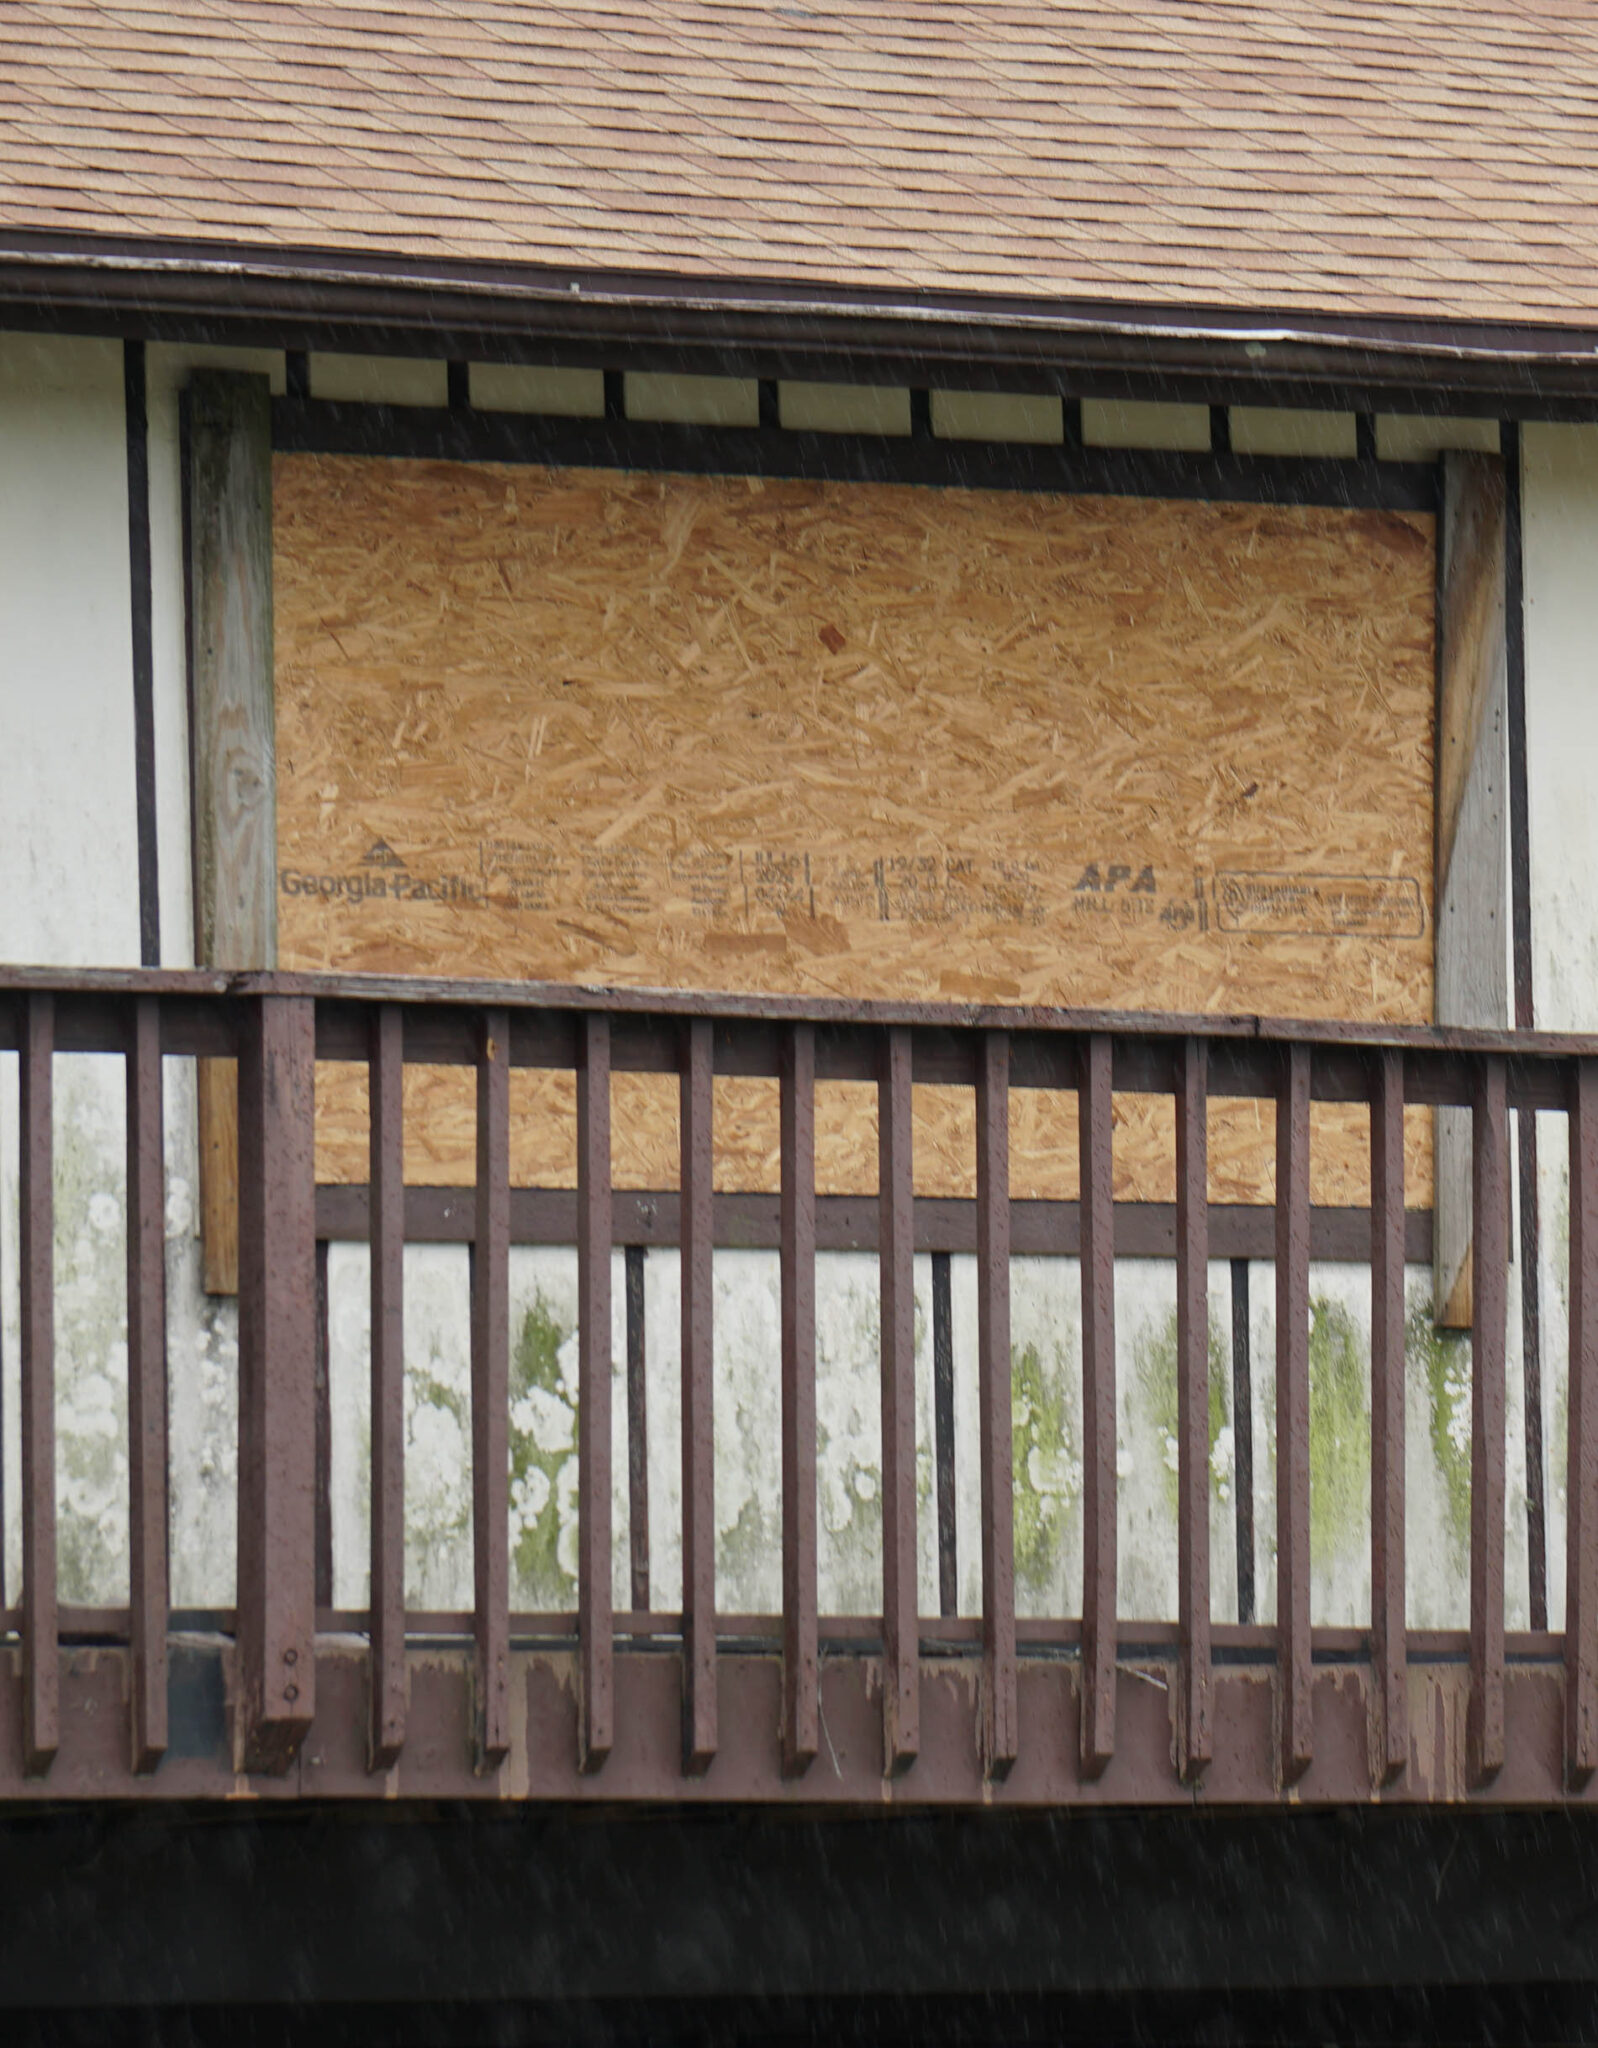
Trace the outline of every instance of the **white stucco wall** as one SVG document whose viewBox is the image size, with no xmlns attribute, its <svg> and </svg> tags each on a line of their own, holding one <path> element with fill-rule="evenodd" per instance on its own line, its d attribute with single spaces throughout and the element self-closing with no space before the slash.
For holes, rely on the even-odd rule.
<svg viewBox="0 0 1598 2048">
<path fill-rule="evenodd" d="M 1592 568 L 1598 557 L 1598 426 L 1529 424 L 1522 429 L 1527 754 L 1535 1022 L 1543 1029 L 1598 1031 L 1598 900 L 1591 883 L 1598 859 L 1598 623 Z M 1544 1253 L 1541 1280 L 1545 1430 L 1549 1516 L 1549 1610 L 1551 1627 L 1561 1627 L 1564 1613 L 1566 1412 L 1568 1389 L 1568 1131 L 1563 1115 L 1538 1118 L 1539 1196 Z"/>
<path fill-rule="evenodd" d="M 8 738 L 0 819 L 0 960 L 56 965 L 131 965 L 139 960 L 127 475 L 122 346 L 111 341 L 0 336 L 0 724 Z M 55 1061 L 58 1482 L 61 1598 L 98 1605 L 127 1597 L 126 1493 L 125 1133 L 121 1060 L 64 1055 Z M 174 1602 L 231 1601 L 236 1340 L 232 1307 L 208 1302 L 199 1289 L 192 1068 L 166 1063 L 167 1232 Z M 157 813 L 163 965 L 191 963 L 186 695 L 176 392 L 185 365 L 176 351 L 151 348 L 148 358 Z M 16 1598 L 20 1571 L 20 1482 L 16 1058 L 0 1057 L 0 1407 L 7 1598 Z"/>
</svg>

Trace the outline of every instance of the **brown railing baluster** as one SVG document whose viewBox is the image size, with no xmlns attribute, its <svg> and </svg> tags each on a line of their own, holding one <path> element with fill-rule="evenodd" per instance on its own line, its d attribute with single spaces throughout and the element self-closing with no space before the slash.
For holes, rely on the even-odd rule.
<svg viewBox="0 0 1598 2048">
<path fill-rule="evenodd" d="M 631 1243 L 624 1250 L 629 1561 L 631 1607 L 635 1613 L 647 1613 L 652 1605 L 649 1527 L 649 1486 L 646 1293 L 646 1246 Z"/>
<path fill-rule="evenodd" d="M 19 1247 L 20 1255 L 23 1602 L 22 1634 L 24 1770 L 29 1775 L 45 1774 L 59 1745 L 59 1666 L 56 1563 L 53 1264 L 53 1061 L 55 1030 L 54 996 L 40 992 L 26 997 L 20 1053 L 20 1132 Z"/>
<path fill-rule="evenodd" d="M 817 1551 L 815 1346 L 815 1037 L 813 1025 L 798 1022 L 785 1034 L 782 1060 L 780 1115 L 784 1673 L 783 1718 L 783 1767 L 788 1776 L 802 1775 L 816 1756 L 818 1743 Z"/>
<path fill-rule="evenodd" d="M 474 1601 L 478 1767 L 486 1773 L 501 1764 L 509 1749 L 508 1412 L 509 1320 L 508 1267 L 509 1227 L 509 1018 L 505 1009 L 488 1009 L 480 1019 L 478 1049 L 475 1217 L 471 1289 Z"/>
<path fill-rule="evenodd" d="M 1184 1778 L 1192 1782 L 1210 1762 L 1212 1753 L 1208 1394 L 1207 1044 L 1201 1039 L 1182 1040 L 1177 1057 L 1176 1109 L 1179 1645 L 1181 1690 L 1178 1752 Z"/>
<path fill-rule="evenodd" d="M 1313 1757 L 1313 1726 L 1310 1591 L 1310 1453 L 1308 1360 L 1309 1168 L 1311 1080 L 1309 1048 L 1293 1044 L 1285 1053 L 1276 1117 L 1277 1634 L 1280 1699 L 1280 1763 L 1283 1783 L 1292 1784 L 1308 1767 Z"/>
<path fill-rule="evenodd" d="M 370 1387 L 371 1431 L 370 1624 L 371 1680 L 369 1754 L 373 1770 L 387 1770 L 397 1760 L 406 1736 L 405 1639 L 403 1274 L 404 1270 L 403 1013 L 396 1005 L 382 1005 L 372 1011 L 369 1028 L 370 1287 L 371 1291 Z"/>
<path fill-rule="evenodd" d="M 266 996 L 246 1004 L 240 1026 L 238 1633 L 241 1670 L 242 1750 L 246 1770 L 280 1774 L 290 1767 L 315 1713 L 316 1289 L 314 1151 L 315 1008 L 307 996 Z"/>
<path fill-rule="evenodd" d="M 1598 1060 L 1580 1059 L 1573 1063 L 1569 1086 L 1569 1350 L 1566 1601 L 1564 1646 L 1566 1776 L 1572 1786 L 1584 1785 L 1598 1765 Z"/>
<path fill-rule="evenodd" d="M 1505 1060 L 1491 1054 L 1481 1059 L 1473 1105 L 1471 1580 L 1470 1625 L 1471 1692 L 1467 1717 L 1467 1774 L 1474 1787 L 1488 1783 L 1504 1764 L 1505 1621 L 1504 1607 L 1506 1454 L 1505 1401 L 1509 1181 Z"/>
<path fill-rule="evenodd" d="M 907 1027 L 890 1026 L 885 1033 L 879 1082 L 879 1232 L 883 1534 L 885 1771 L 889 1777 L 911 1767 L 919 1750 L 919 1670 L 915 1426 L 914 1295 L 913 1287 L 912 1038 Z"/>
<path fill-rule="evenodd" d="M 590 1013 L 581 1019 L 577 1095 L 579 1351 L 579 1763 L 583 1771 L 593 1772 L 604 1764 L 613 1743 L 612 1447 L 612 1361 L 611 1030 L 609 1017 Z"/>
<path fill-rule="evenodd" d="M 314 1472 L 315 1476 L 314 1536 L 314 1597 L 318 1609 L 333 1605 L 331 1334 L 331 1305 L 329 1283 L 330 1241 L 318 1236 L 315 1246 Z"/>
<path fill-rule="evenodd" d="M 133 1770 L 144 1774 L 155 1769 L 167 1747 L 168 1516 L 163 1083 L 159 999 L 149 996 L 133 1000 L 126 1071 L 128 1418 L 129 1442 L 131 1726 Z"/>
<path fill-rule="evenodd" d="M 695 1017 L 685 1028 L 681 1077 L 681 1173 L 682 1187 L 681 1310 L 684 1690 L 683 1697 L 683 1757 L 685 1773 L 701 1775 L 709 1768 L 718 1747 L 718 1686 L 715 1601 L 713 1278 L 713 1037 L 711 1021 Z"/>
<path fill-rule="evenodd" d="M 956 1495 L 955 1411 L 952 1290 L 952 1256 L 947 1250 L 936 1250 L 931 1253 L 934 1453 L 934 1481 L 940 1617 L 951 1618 L 958 1615 L 958 1525 Z"/>
<path fill-rule="evenodd" d="M 1005 1032 L 985 1031 L 978 1042 L 976 1092 L 976 1162 L 979 1406 L 981 1474 L 984 1676 L 983 1746 L 986 1775 L 997 1780 L 1008 1775 L 1018 1752 L 1018 1705 L 1013 1538 L 1012 1371 L 1010 1323 L 1009 1041 Z"/>
<path fill-rule="evenodd" d="M 1083 1614 L 1080 1755 L 1084 1775 L 1100 1776 L 1113 1755 L 1116 1723 L 1117 1569 L 1116 1387 L 1112 1152 L 1112 1040 L 1096 1032 L 1083 1044 L 1079 1085 L 1079 1141 L 1083 1386 Z"/>
<path fill-rule="evenodd" d="M 1405 1195 L 1403 1056 L 1388 1049 L 1375 1056 L 1371 1108 L 1371 1609 L 1373 1669 L 1380 1736 L 1378 1750 L 1380 1780 L 1391 1783 L 1404 1771 L 1408 1757 L 1405 1578 Z"/>
</svg>

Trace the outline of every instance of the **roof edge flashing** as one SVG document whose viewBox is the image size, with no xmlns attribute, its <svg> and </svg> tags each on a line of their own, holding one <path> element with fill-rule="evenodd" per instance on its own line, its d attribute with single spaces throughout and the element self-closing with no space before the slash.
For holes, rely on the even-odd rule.
<svg viewBox="0 0 1598 2048">
<path fill-rule="evenodd" d="M 773 280 L 481 264 L 311 249 L 282 249 L 90 235 L 59 239 L 0 229 L 0 325 L 16 310 L 94 309 L 103 316 L 342 324 L 355 331 L 378 329 L 620 343 L 635 335 L 700 348 L 774 348 L 797 342 L 815 353 L 901 355 L 927 362 L 1160 369 L 1224 375 L 1238 381 L 1364 379 L 1376 388 L 1422 375 L 1534 396 L 1543 380 L 1556 378 L 1558 392 L 1598 395 L 1598 329 L 1546 322 L 1520 323 L 1327 313 L 1317 315 L 1124 301 L 1042 300 L 963 292 L 822 290 Z"/>
</svg>

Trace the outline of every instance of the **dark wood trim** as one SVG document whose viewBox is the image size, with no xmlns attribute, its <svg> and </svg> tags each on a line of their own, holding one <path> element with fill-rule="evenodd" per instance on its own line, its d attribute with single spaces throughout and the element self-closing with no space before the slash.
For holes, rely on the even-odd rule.
<svg viewBox="0 0 1598 2048">
<path fill-rule="evenodd" d="M 677 1752 L 682 1616 L 619 1616 L 614 1671 L 617 1744 L 602 1774 L 581 1770 L 569 1616 L 507 1618 L 508 1769 L 479 1770 L 468 1735 L 475 1709 L 473 1659 L 458 1635 L 462 1616 L 408 1616 L 409 1738 L 393 1772 L 371 1771 L 366 1748 L 369 1648 L 348 1632 L 366 1617 L 323 1612 L 297 1652 L 305 1719 L 314 1687 L 316 1736 L 286 1773 L 269 1771 L 280 1752 L 247 1752 L 242 1776 L 230 1736 L 236 1716 L 225 1640 L 189 1639 L 174 1654 L 172 1746 L 157 1774 L 135 1777 L 125 1737 L 128 1652 L 115 1646 L 61 1659 L 58 1752 L 48 1779 L 23 1773 L 15 1685 L 0 1697 L 0 1796 L 12 1804 L 218 1801 L 268 1810 L 328 1801 L 382 1803 L 406 1817 L 394 1836 L 425 1824 L 424 1803 L 462 1801 L 528 1811 L 537 1824 L 510 1829 L 524 1859 L 550 1823 L 539 1802 L 585 1802 L 607 1830 L 625 1805 L 720 1808 L 780 1805 L 789 1830 L 804 1806 L 850 1809 L 857 1835 L 891 1826 L 892 1810 L 943 1805 L 979 1809 L 986 1829 L 1004 1806 L 1037 1807 L 1072 1835 L 1084 1809 L 1160 1805 L 1194 1807 L 1173 1760 L 1167 1699 L 1178 1672 L 1171 1624 L 1126 1622 L 1115 1672 L 1117 1744 L 1112 1764 L 1096 1779 L 1082 1769 L 1075 1737 L 1078 1625 L 1059 1621 L 1017 1625 L 1018 1764 L 1003 1781 L 983 1772 L 979 1623 L 915 1619 L 915 1648 L 930 1701 L 918 1762 L 899 1779 L 883 1778 L 879 1618 L 822 1619 L 827 1747 L 798 1786 L 785 1777 L 776 1717 L 775 1618 L 719 1616 L 710 1650 L 723 1723 L 740 1737 L 702 1778 L 685 1775 Z M 1336 1834 L 1316 1833 L 1315 1854 L 1337 1862 L 1351 1815 L 1372 1808 L 1456 1801 L 1469 1755 L 1460 1714 L 1416 1717 L 1412 1769 L 1386 1789 L 1373 1770 L 1369 1734 L 1374 1673 L 1361 1631 L 1313 1630 L 1307 1643 L 1316 1740 L 1314 1764 L 1291 1796 L 1282 1787 L 1271 1705 L 1281 1666 L 1260 1631 L 1217 1628 L 1212 1680 L 1216 1751 L 1198 1807 L 1343 1808 Z M 1564 1680 L 1558 1637 L 1504 1639 L 1501 1671 L 1516 1667 L 1506 1691 L 1505 1766 L 1471 1804 L 1592 1810 L 1594 1796 L 1567 1787 L 1559 1730 Z M 1409 1635 L 1408 1661 L 1434 1667 L 1445 1699 L 1454 1697 L 1467 1672 L 1458 1635 Z M 1493 1888 L 1479 1866 L 1474 1889 Z"/>
<path fill-rule="evenodd" d="M 328 1283 L 328 1241 L 318 1238 L 316 1245 L 315 1282 L 314 1441 L 315 1502 L 314 1507 L 314 1571 L 315 1597 L 318 1607 L 333 1601 L 332 1441 L 330 1297 Z"/>
<path fill-rule="evenodd" d="M 632 421 L 609 410 L 615 373 L 607 373 L 607 413 L 603 419 L 286 399 L 273 402 L 273 445 L 277 451 L 576 466 L 1126 496 L 1435 511 L 1437 499 L 1436 465 L 1319 458 L 1237 456 L 1217 453 L 963 441 Z"/>
<path fill-rule="evenodd" d="M 1212 1045 L 1211 1092 L 1274 1099 L 1282 1046 L 1308 1042 L 1315 1052 L 1311 1092 L 1316 1101 L 1369 1102 L 1368 1053 L 1389 1048 L 1404 1053 L 1407 1103 L 1471 1102 L 1467 1062 L 1486 1052 L 1507 1056 L 1510 1105 L 1566 1110 L 1562 1062 L 1598 1057 L 1598 1034 L 1428 1025 L 1386 1025 L 1252 1015 L 1213 1015 L 644 989 L 361 974 L 0 966 L 0 1051 L 18 1048 L 19 1000 L 40 991 L 57 997 L 61 1051 L 123 1052 L 127 995 L 162 995 L 164 1053 L 230 1056 L 235 1051 L 240 1000 L 267 995 L 304 995 L 317 1001 L 317 1059 L 364 1061 L 371 1005 L 395 1001 L 406 1008 L 407 1060 L 450 1065 L 474 1064 L 460 1037 L 474 1009 L 501 1004 L 512 1013 L 512 1065 L 573 1066 L 575 1014 L 605 1014 L 618 1021 L 618 1071 L 676 1071 L 656 1061 L 657 1035 L 685 1016 L 710 1016 L 717 1021 L 716 1072 L 778 1075 L 777 1026 L 802 1020 L 817 1024 L 820 1079 L 866 1079 L 853 1050 L 863 1033 L 895 1023 L 917 1027 L 916 1080 L 972 1085 L 971 1033 L 992 1028 L 1014 1033 L 1012 1086 L 1076 1088 L 1075 1042 L 1096 1031 L 1116 1040 L 1116 1089 L 1171 1091 L 1171 1041 L 1196 1034 Z"/>
<path fill-rule="evenodd" d="M 1500 424 L 1501 450 L 1505 480 L 1505 620 L 1510 823 L 1509 830 L 1514 1018 L 1517 1029 L 1528 1030 L 1534 1027 L 1525 662 L 1521 439 L 1519 423 L 1510 419 Z"/>
<path fill-rule="evenodd" d="M 617 1190 L 613 1192 L 613 1241 L 616 1246 L 668 1247 L 680 1244 L 680 1197 L 678 1191 Z M 406 1241 L 469 1244 L 475 1224 L 472 1188 L 411 1186 L 406 1191 Z M 1076 1201 L 1015 1200 L 1010 1204 L 1013 1254 L 1080 1256 L 1080 1214 Z M 713 1238 L 717 1248 L 777 1250 L 780 1244 L 780 1198 L 777 1194 L 717 1192 L 714 1202 Z M 516 1245 L 576 1243 L 576 1191 L 515 1187 L 510 1194 L 510 1241 Z M 874 1251 L 878 1248 L 879 1204 L 875 1195 L 817 1195 L 816 1244 L 822 1251 Z M 1270 1259 L 1275 1255 L 1272 1208 L 1216 1204 L 1209 1207 L 1211 1261 Z M 917 1197 L 914 1207 L 914 1240 L 917 1253 L 976 1252 L 976 1202 L 967 1198 Z M 1176 1248 L 1176 1210 L 1172 1204 L 1118 1202 L 1115 1206 L 1115 1249 L 1117 1258 L 1174 1258 Z M 1366 1208 L 1313 1208 L 1310 1255 L 1320 1262 L 1365 1263 L 1370 1252 L 1370 1214 Z M 365 1242 L 368 1236 L 369 1190 L 353 1185 L 321 1185 L 317 1191 L 317 1235 L 322 1241 Z M 1406 1212 L 1406 1262 L 1425 1265 L 1431 1258 L 1431 1211 L 1416 1209 Z"/>
<path fill-rule="evenodd" d="M 132 339 L 123 343 L 124 394 L 128 507 L 137 864 L 141 965 L 158 968 L 161 957 L 152 620 L 152 588 L 146 369 L 144 343 Z"/>
<path fill-rule="evenodd" d="M 225 244 L 111 234 L 60 236 L 13 230 L 0 235 L 0 304 L 7 325 L 227 344 L 417 354 L 436 359 L 519 360 L 904 383 L 1014 389 L 1023 378 L 1094 395 L 1395 411 L 1472 411 L 1488 417 L 1592 417 L 1598 401 L 1591 326 L 1358 316 L 952 292 L 884 293 L 748 278 L 711 278 Z"/>
<path fill-rule="evenodd" d="M 1242 1625 L 1253 1625 L 1256 1611 L 1256 1553 L 1254 1511 L 1252 1364 L 1252 1328 L 1248 1258 L 1233 1256 L 1230 1261 L 1231 1342 L 1235 1575 L 1238 1622 Z M 1316 1212 L 1312 1210 L 1312 1241 Z"/>
</svg>

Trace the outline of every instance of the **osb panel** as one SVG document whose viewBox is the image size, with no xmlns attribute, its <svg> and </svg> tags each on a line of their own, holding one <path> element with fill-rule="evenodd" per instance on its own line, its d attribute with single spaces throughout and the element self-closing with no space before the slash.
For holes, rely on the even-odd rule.
<svg viewBox="0 0 1598 2048">
<path fill-rule="evenodd" d="M 274 466 L 281 959 L 286 966 L 851 995 L 880 994 L 1415 1021 L 1431 1018 L 1433 522 L 1380 513 L 282 456 Z M 470 1179 L 472 1121 L 467 1077 L 414 1075 L 406 1131 L 413 1179 Z M 618 1076 L 615 1171 L 619 1185 L 671 1185 L 676 1136 L 672 1085 Z M 718 1177 L 724 1186 L 775 1186 L 774 1088 L 726 1083 L 718 1093 Z M 527 1183 L 571 1180 L 570 1080 L 528 1076 L 519 1084 L 515 1174 Z M 1013 1132 L 1016 1193 L 1075 1192 L 1073 1103 L 1019 1098 Z M 974 1160 L 968 1099 L 918 1090 L 918 1184 L 927 1192 L 969 1192 Z M 822 1186 L 853 1191 L 876 1183 L 870 1092 L 823 1090 L 818 1141 Z M 1118 1099 L 1117 1190 L 1126 1199 L 1169 1198 L 1169 1105 Z M 1267 1194 L 1270 1146 L 1251 1105 L 1215 1107 L 1211 1191 L 1233 1201 Z M 324 1071 L 319 1171 L 327 1178 L 365 1178 L 363 1095 Z M 1364 1118 L 1326 1112 L 1314 1167 L 1317 1200 L 1362 1198 Z M 1409 1159 L 1411 1200 L 1429 1199 L 1430 1147 L 1417 1119 Z"/>
</svg>

